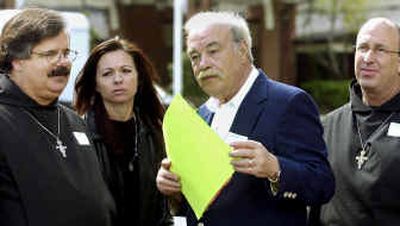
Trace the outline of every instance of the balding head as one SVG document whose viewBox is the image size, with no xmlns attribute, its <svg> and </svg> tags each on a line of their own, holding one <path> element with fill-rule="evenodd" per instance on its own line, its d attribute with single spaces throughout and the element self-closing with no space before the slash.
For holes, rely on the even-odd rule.
<svg viewBox="0 0 400 226">
<path fill-rule="evenodd" d="M 357 37 L 357 41 L 358 41 L 360 34 L 370 31 L 373 29 L 377 29 L 378 28 L 386 30 L 393 39 L 398 41 L 397 42 L 396 51 L 398 51 L 400 47 L 400 29 L 399 25 L 398 25 L 389 19 L 388 18 L 380 17 L 376 17 L 370 19 L 365 23 L 362 25 L 358 33 Z M 375 34 L 378 35 L 380 34 Z"/>
<path fill-rule="evenodd" d="M 387 101 L 400 92 L 400 57 L 399 53 L 400 43 L 400 34 L 398 25 L 386 18 L 379 17 L 368 20 L 360 29 L 357 36 L 355 59 L 355 75 L 357 80 L 361 87 L 363 94 L 363 100 L 367 105 L 374 106 L 379 106 Z"/>
</svg>

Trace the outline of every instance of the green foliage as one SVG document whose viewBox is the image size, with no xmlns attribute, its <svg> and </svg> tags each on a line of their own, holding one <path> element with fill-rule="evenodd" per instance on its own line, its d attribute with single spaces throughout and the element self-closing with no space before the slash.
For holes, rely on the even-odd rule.
<svg viewBox="0 0 400 226">
<path fill-rule="evenodd" d="M 365 21 L 366 17 L 366 13 L 368 2 L 368 0 L 308 0 L 311 8 L 316 12 L 320 13 L 325 16 L 331 20 L 334 19 L 330 22 L 336 23 L 341 19 L 346 32 L 351 32 L 355 33 L 358 29 L 361 24 Z"/>
<path fill-rule="evenodd" d="M 365 15 L 367 4 L 367 0 L 345 0 L 341 6 L 340 7 L 340 11 L 341 11 L 343 15 L 344 25 L 347 31 L 350 32 L 357 33 L 357 31 L 362 23 L 365 22 L 366 18 L 366 13 Z"/>
<path fill-rule="evenodd" d="M 302 83 L 300 86 L 312 96 L 318 105 L 321 113 L 324 114 L 335 109 L 348 102 L 349 96 L 349 88 L 350 80 L 313 80 L 306 82 Z"/>
</svg>

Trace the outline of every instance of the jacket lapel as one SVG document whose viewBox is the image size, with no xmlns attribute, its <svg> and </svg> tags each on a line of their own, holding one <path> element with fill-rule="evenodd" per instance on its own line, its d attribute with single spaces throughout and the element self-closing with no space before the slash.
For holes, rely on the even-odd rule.
<svg viewBox="0 0 400 226">
<path fill-rule="evenodd" d="M 258 76 L 253 85 L 244 99 L 239 108 L 232 125 L 230 131 L 241 135 L 250 136 L 253 129 L 256 124 L 265 105 L 262 105 L 263 102 L 267 100 L 268 96 L 267 94 L 268 86 L 268 80 L 265 74 L 261 70 Z"/>
</svg>

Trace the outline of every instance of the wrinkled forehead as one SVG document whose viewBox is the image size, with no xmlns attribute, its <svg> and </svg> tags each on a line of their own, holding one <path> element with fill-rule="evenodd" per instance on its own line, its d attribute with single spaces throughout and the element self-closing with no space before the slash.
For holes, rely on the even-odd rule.
<svg viewBox="0 0 400 226">
<path fill-rule="evenodd" d="M 36 44 L 35 45 L 34 44 L 32 49 L 36 49 L 38 48 L 44 50 L 53 50 L 68 49 L 70 45 L 70 37 L 66 30 L 63 30 L 55 36 L 53 37 L 48 37 L 43 39 Z"/>
<path fill-rule="evenodd" d="M 225 25 L 211 25 L 213 26 L 204 27 L 190 30 L 187 35 L 186 41 L 188 52 L 192 49 L 203 48 L 212 43 L 216 43 L 225 42 L 232 40 L 232 33 L 230 27 Z"/>
<path fill-rule="evenodd" d="M 357 36 L 357 44 L 362 44 L 364 43 L 369 44 L 382 45 L 398 49 L 399 47 L 399 32 L 396 26 L 388 21 L 382 20 L 373 20 L 368 22 L 362 26 Z"/>
</svg>

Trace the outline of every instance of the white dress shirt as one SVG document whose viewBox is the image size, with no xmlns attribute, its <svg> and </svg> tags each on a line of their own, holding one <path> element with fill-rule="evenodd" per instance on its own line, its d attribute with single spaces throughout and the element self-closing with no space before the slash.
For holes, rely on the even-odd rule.
<svg viewBox="0 0 400 226">
<path fill-rule="evenodd" d="M 238 92 L 234 96 L 231 100 L 223 104 L 220 104 L 219 100 L 211 96 L 205 104 L 209 110 L 215 113 L 211 124 L 211 128 L 226 142 L 227 142 L 228 135 L 234 119 L 241 104 L 243 100 L 251 88 L 257 77 L 259 73 L 257 69 L 253 66 L 249 76 Z"/>
</svg>

